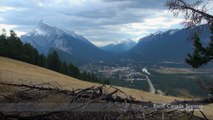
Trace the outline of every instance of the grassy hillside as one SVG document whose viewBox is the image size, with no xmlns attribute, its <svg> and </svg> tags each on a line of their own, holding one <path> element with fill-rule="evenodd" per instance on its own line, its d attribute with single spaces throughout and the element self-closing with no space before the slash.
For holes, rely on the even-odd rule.
<svg viewBox="0 0 213 120">
<path fill-rule="evenodd" d="M 8 58 L 0 57 L 0 82 L 12 83 L 16 83 L 33 84 L 31 83 L 37 84 L 47 82 L 56 82 L 64 89 L 68 89 L 70 90 L 78 88 L 84 88 L 92 86 L 99 86 L 99 84 L 82 81 L 62 74 L 43 68 L 29 64 L 15 60 L 10 59 Z M 174 101 L 176 99 L 182 99 L 184 98 L 179 98 L 167 96 L 161 96 L 145 92 L 138 90 L 120 87 L 117 87 L 120 89 L 129 95 L 130 95 L 137 99 L 141 99 L 141 97 L 146 101 L 150 101 L 158 103 L 166 103 Z M 213 106 L 212 104 L 204 107 L 204 112 L 211 118 L 213 118 L 213 115 L 210 113 L 213 113 Z M 0 92 L 3 92 L 3 89 L 1 85 L 0 88 Z"/>
</svg>

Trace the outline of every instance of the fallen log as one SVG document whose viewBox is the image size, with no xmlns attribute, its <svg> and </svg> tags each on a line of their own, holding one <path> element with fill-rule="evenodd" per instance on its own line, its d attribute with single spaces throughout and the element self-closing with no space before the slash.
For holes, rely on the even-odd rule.
<svg viewBox="0 0 213 120">
<path fill-rule="evenodd" d="M 195 104 L 204 105 L 213 103 L 213 97 L 209 97 L 207 98 L 200 99 L 194 100 L 184 100 L 182 101 L 176 100 L 170 103 L 173 104 Z"/>
</svg>

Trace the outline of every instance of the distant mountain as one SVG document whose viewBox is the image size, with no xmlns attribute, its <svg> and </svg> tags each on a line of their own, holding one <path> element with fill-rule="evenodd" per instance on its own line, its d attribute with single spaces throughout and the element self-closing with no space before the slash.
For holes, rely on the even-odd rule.
<svg viewBox="0 0 213 120">
<path fill-rule="evenodd" d="M 126 51 L 131 48 L 135 45 L 136 45 L 136 42 L 133 41 L 128 39 L 129 40 L 126 40 L 116 44 L 111 44 L 101 47 L 100 48 L 106 51 L 110 51 L 116 53 L 121 53 L 125 51 Z"/>
<path fill-rule="evenodd" d="M 84 37 L 73 32 L 63 30 L 56 27 L 53 27 L 42 22 L 40 22 L 32 31 L 20 37 L 23 42 L 32 44 L 41 53 L 47 54 L 50 50 L 57 50 L 61 58 L 69 62 L 70 61 L 76 63 L 80 62 L 87 63 L 91 61 L 109 61 L 113 62 L 114 60 L 123 59 L 131 59 L 136 61 L 145 62 L 183 62 L 187 55 L 187 54 L 192 52 L 193 48 L 193 44 L 191 38 L 194 32 L 196 32 L 200 34 L 201 39 L 204 44 L 207 44 L 209 40 L 210 34 L 209 26 L 207 24 L 191 28 L 185 28 L 178 30 L 169 30 L 165 32 L 160 32 L 153 34 L 151 34 L 143 38 L 141 38 L 137 44 L 130 40 L 117 44 L 113 44 L 100 48 L 97 47 L 91 43 Z"/>
<path fill-rule="evenodd" d="M 106 53 L 108 52 L 102 50 L 91 43 L 85 38 L 83 36 L 79 35 L 72 31 L 66 31 L 46 24 L 41 21 L 32 31 L 26 34 L 21 36 L 20 38 L 23 42 L 32 44 L 35 48 L 37 48 L 40 53 L 48 54 L 48 52 L 52 50 L 56 50 L 64 56 L 61 56 L 67 60 L 86 61 L 97 60 L 101 60 L 107 58 L 111 58 L 107 55 L 113 55 L 111 54 Z"/>
<path fill-rule="evenodd" d="M 209 26 L 207 24 L 203 25 L 191 28 L 185 28 L 178 30 L 169 30 L 165 32 L 160 32 L 153 34 L 150 35 L 140 39 L 137 45 L 136 45 L 132 48 L 126 52 L 121 55 L 121 59 L 132 59 L 137 61 L 152 62 L 166 62 L 164 61 L 171 62 L 184 62 L 185 57 L 186 59 L 187 54 L 192 52 L 193 48 L 192 35 L 196 32 L 200 34 L 201 39 L 204 44 L 207 44 L 209 40 L 210 34 Z"/>
</svg>

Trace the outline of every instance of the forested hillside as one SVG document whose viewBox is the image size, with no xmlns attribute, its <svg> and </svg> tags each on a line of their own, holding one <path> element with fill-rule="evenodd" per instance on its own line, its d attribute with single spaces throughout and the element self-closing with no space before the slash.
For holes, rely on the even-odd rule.
<svg viewBox="0 0 213 120">
<path fill-rule="evenodd" d="M 36 48 L 34 48 L 31 44 L 27 43 L 22 43 L 20 39 L 17 37 L 15 32 L 11 30 L 10 32 L 10 36 L 6 36 L 6 34 L 5 30 L 2 30 L 2 34 L 0 36 L 0 56 L 2 56 L 18 60 L 32 64 L 37 65 L 42 67 L 47 68 L 54 71 L 67 75 L 83 80 L 94 82 L 109 84 L 109 81 L 107 80 L 102 80 L 98 79 L 95 75 L 84 71 L 84 72 L 81 73 L 79 69 L 71 63 L 66 63 L 66 62 L 61 60 L 58 55 L 56 51 L 50 51 L 48 55 L 46 56 L 43 54 L 39 54 L 39 53 Z"/>
</svg>

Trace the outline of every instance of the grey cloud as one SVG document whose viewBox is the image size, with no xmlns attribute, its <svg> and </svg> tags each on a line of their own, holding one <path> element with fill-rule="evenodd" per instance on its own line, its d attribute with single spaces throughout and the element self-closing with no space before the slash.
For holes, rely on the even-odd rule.
<svg viewBox="0 0 213 120">
<path fill-rule="evenodd" d="M 103 0 L 101 1 L 107 2 L 111 2 L 113 3 L 118 2 L 122 3 L 122 6 L 128 8 L 141 8 L 146 9 L 144 8 L 153 9 L 166 9 L 164 5 L 166 1 L 167 0 Z"/>
<path fill-rule="evenodd" d="M 103 9 L 104 10 L 96 10 L 84 12 L 80 12 L 75 14 L 77 16 L 83 17 L 96 19 L 99 18 L 106 18 L 113 17 L 117 14 L 116 13 L 115 11 Z"/>
<path fill-rule="evenodd" d="M 86 12 L 88 11 L 75 14 L 75 16 L 80 17 L 84 19 L 87 19 L 91 26 L 94 25 L 119 25 L 131 23 L 138 22 L 143 22 L 144 19 L 150 17 L 154 16 L 153 11 L 152 12 L 140 9 L 135 9 L 129 8 L 131 9 L 119 10 L 115 9 L 107 10 L 97 10 Z"/>
<path fill-rule="evenodd" d="M 53 26 L 56 26 L 63 29 L 72 30 L 84 36 L 92 41 L 98 40 L 103 41 L 118 41 L 122 39 L 130 38 L 134 37 L 133 35 L 120 30 L 121 26 L 132 23 L 142 23 L 146 19 L 154 16 L 159 10 L 164 9 L 164 1 L 160 0 L 97 0 L 98 2 L 102 1 L 101 5 L 103 6 L 95 8 L 95 6 L 92 7 L 88 5 L 85 5 L 86 8 L 71 9 L 66 3 L 59 6 L 53 4 L 52 6 L 48 4 L 48 0 L 2 0 L 0 5 L 5 6 L 9 6 L 17 8 L 25 8 L 20 11 L 14 10 L 2 12 L 0 17 L 2 17 L 1 24 L 10 24 L 17 25 L 17 30 L 28 32 L 31 29 L 42 19 L 47 23 Z M 43 2 L 43 4 L 48 6 L 43 7 L 39 6 L 37 2 Z"/>
</svg>

